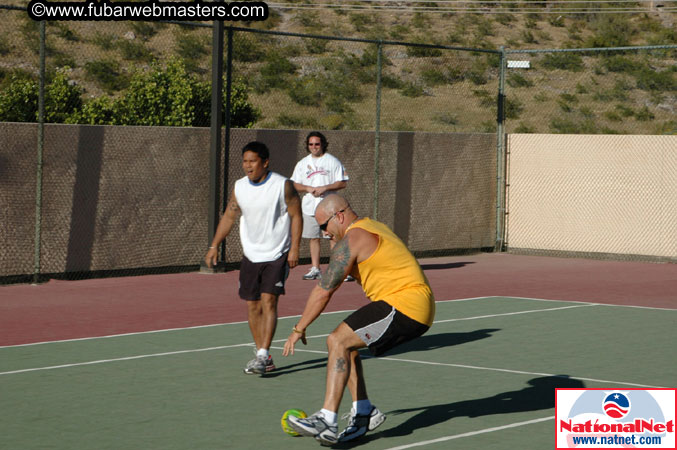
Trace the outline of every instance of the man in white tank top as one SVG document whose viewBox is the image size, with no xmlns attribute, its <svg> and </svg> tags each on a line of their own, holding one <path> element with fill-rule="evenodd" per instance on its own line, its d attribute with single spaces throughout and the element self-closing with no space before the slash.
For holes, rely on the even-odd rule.
<svg viewBox="0 0 677 450">
<path fill-rule="evenodd" d="M 274 370 L 275 366 L 269 351 L 277 324 L 277 298 L 285 293 L 284 288 L 289 269 L 298 265 L 299 247 L 303 223 L 300 198 L 291 181 L 269 169 L 269 151 L 265 144 L 256 141 L 246 144 L 242 151 L 245 176 L 236 181 L 225 211 L 220 221 L 211 245 L 205 257 L 206 266 L 211 267 L 217 262 L 218 247 L 230 232 L 239 215 L 240 235 L 244 255 L 241 263 L 239 296 L 248 304 L 248 321 L 256 347 L 256 357 L 248 362 L 244 370 L 248 374 L 262 374 Z"/>
</svg>

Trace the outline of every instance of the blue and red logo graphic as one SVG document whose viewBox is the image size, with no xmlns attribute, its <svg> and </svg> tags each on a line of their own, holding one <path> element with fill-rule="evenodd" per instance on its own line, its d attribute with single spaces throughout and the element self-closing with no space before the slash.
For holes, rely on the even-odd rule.
<svg viewBox="0 0 677 450">
<path fill-rule="evenodd" d="M 630 403 L 628 397 L 622 393 L 618 392 L 613 392 L 604 398 L 603 407 L 604 411 L 607 416 L 614 419 L 619 419 L 625 417 L 630 411 Z"/>
</svg>

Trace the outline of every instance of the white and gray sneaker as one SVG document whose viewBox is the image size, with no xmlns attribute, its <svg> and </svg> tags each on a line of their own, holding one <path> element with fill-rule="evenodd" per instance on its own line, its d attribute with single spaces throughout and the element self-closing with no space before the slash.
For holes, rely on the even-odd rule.
<svg viewBox="0 0 677 450">
<path fill-rule="evenodd" d="M 275 366 L 271 354 L 266 358 L 258 356 L 248 362 L 244 369 L 244 373 L 249 374 L 264 374 L 271 371 L 275 370 Z"/>
<path fill-rule="evenodd" d="M 379 410 L 379 409 L 372 405 L 372 411 L 367 415 L 357 415 L 355 409 L 352 407 L 350 412 L 341 418 L 349 418 L 349 425 L 339 434 L 338 439 L 339 442 L 346 442 L 354 440 L 366 434 L 367 431 L 371 431 L 375 429 L 385 421 L 386 415 Z"/>
<path fill-rule="evenodd" d="M 337 425 L 331 425 L 327 423 L 321 411 L 319 411 L 306 418 L 300 418 L 290 415 L 288 418 L 288 422 L 292 429 L 304 436 L 309 436 L 313 437 L 320 442 L 321 445 L 326 446 L 330 446 L 337 443 Z"/>
<path fill-rule="evenodd" d="M 302 276 L 303 281 L 304 280 L 310 280 L 321 279 L 322 276 L 321 271 L 319 268 L 313 266 L 309 271 L 309 272 Z"/>
</svg>

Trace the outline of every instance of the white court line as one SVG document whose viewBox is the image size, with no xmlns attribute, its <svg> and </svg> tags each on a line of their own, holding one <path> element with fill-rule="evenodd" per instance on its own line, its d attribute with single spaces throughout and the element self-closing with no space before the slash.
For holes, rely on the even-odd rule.
<svg viewBox="0 0 677 450">
<path fill-rule="evenodd" d="M 504 313 L 472 317 L 466 318 L 448 319 L 436 321 L 433 323 L 442 323 L 467 320 L 472 320 L 486 318 L 490 318 L 504 316 L 508 316 L 522 314 L 532 313 L 548 311 L 552 311 L 568 309 L 585 307 L 598 306 L 597 304 L 590 303 L 592 304 L 584 304 L 562 307 L 532 310 Z"/>
<path fill-rule="evenodd" d="M 568 300 L 546 299 L 508 296 L 504 297 L 496 296 L 494 297 L 485 297 L 488 298 L 504 298 L 524 300 L 538 301 L 543 302 L 565 302 L 582 304 L 586 304 L 611 307 L 635 308 L 638 309 L 658 310 L 671 311 L 677 311 L 677 309 L 673 308 L 652 307 L 635 305 L 628 305 L 612 304 L 578 301 Z"/>
<path fill-rule="evenodd" d="M 122 337 L 178 331 L 201 329 L 206 328 L 242 324 L 246 324 L 247 320 L 246 321 L 234 322 L 177 328 L 126 333 L 111 335 L 69 339 L 22 344 L 0 346 L 0 349 L 6 348 L 23 347 L 57 343 L 65 343 Z M 564 309 L 586 306 L 596 306 L 597 304 L 590 304 L 578 305 L 556 308 L 515 312 L 464 318 L 435 321 L 432 323 L 440 323 L 464 320 L 470 320 L 526 313 Z M 323 315 L 328 314 L 349 313 L 354 310 L 344 310 L 342 311 L 334 311 L 323 313 Z M 480 297 L 476 298 L 459 300 L 447 300 L 450 301 L 462 301 L 484 299 L 494 298 L 492 297 Z M 279 320 L 302 317 L 300 315 L 280 317 Z"/>
<path fill-rule="evenodd" d="M 4 372 L 0 372 L 0 376 L 22 373 L 66 368 L 107 363 L 140 359 L 163 356 L 168 356 L 181 354 L 203 352 L 238 347 L 249 346 L 253 344 L 234 344 L 236 345 L 221 346 L 177 351 L 133 356 L 101 360 L 76 363 L 45 367 L 23 369 Z"/>
<path fill-rule="evenodd" d="M 390 357 L 375 357 L 368 355 L 361 355 L 363 359 L 371 359 L 376 358 L 383 360 L 411 363 L 444 367 L 450 367 L 466 369 L 491 371 L 514 374 L 534 376 L 551 377 L 563 378 L 561 374 L 554 374 L 534 372 L 507 369 L 487 367 L 447 363 L 433 362 L 400 358 Z M 568 378 L 584 381 L 588 381 L 606 384 L 613 384 L 647 388 L 666 389 L 666 387 L 641 384 L 598 379 L 573 376 L 568 376 Z M 308 353 L 314 353 L 327 355 L 327 351 L 309 350 L 298 348 L 294 351 Z M 272 348 L 282 350 L 282 347 L 270 347 Z"/>
<path fill-rule="evenodd" d="M 65 343 L 83 341 L 102 339 L 106 339 L 139 335 L 198 329 L 222 326 L 242 324 L 246 324 L 248 321 L 242 321 L 238 322 L 233 322 L 204 325 L 188 327 L 175 328 L 125 333 L 109 335 L 78 338 L 37 342 L 33 343 L 19 344 L 0 346 L 0 349 L 6 348 L 23 347 L 57 343 Z M 460 299 L 444 300 L 438 301 L 435 303 L 456 302 L 500 298 L 495 296 L 479 297 Z M 345 313 L 351 312 L 354 310 L 343 310 L 337 311 L 323 312 L 323 315 Z M 286 316 L 277 318 L 281 320 L 301 317 L 301 315 L 294 315 L 292 316 Z M 548 300 L 551 301 L 559 301 L 557 300 Z"/>
<path fill-rule="evenodd" d="M 423 441 L 390 448 L 385 450 L 401 450 L 433 444 L 466 437 L 470 437 L 478 435 L 502 430 L 506 429 L 519 427 L 555 419 L 555 416 L 545 417 L 511 424 L 474 431 L 435 439 L 427 441 Z"/>
</svg>

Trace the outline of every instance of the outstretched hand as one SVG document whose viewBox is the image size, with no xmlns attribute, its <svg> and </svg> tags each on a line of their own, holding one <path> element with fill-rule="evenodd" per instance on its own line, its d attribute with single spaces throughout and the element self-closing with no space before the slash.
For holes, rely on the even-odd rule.
<svg viewBox="0 0 677 450">
<path fill-rule="evenodd" d="M 307 343 L 305 329 L 302 334 L 292 330 L 292 332 L 285 343 L 283 351 L 283 356 L 288 356 L 294 354 L 295 344 L 300 340 L 305 346 Z"/>
</svg>

